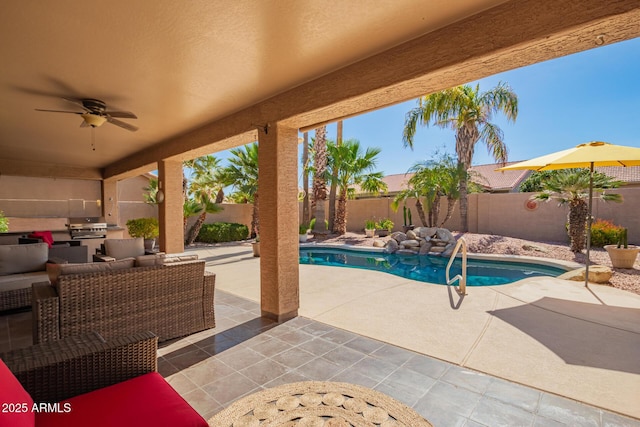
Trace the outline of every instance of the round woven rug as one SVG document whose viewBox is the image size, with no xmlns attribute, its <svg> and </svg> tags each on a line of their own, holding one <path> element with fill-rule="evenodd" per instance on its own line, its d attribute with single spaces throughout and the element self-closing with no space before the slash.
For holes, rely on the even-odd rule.
<svg viewBox="0 0 640 427">
<path fill-rule="evenodd" d="M 211 418 L 208 422 L 211 427 L 265 427 L 270 426 L 300 427 L 304 426 L 319 427 L 346 427 L 373 426 L 389 427 L 396 426 L 424 427 L 433 426 L 411 408 L 384 394 L 371 389 L 349 383 L 308 381 L 291 383 L 257 392 L 238 400 Z"/>
</svg>

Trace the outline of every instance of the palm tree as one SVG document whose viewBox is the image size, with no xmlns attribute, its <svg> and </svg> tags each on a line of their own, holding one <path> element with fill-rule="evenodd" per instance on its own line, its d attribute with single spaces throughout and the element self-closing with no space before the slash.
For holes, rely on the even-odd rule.
<svg viewBox="0 0 640 427">
<path fill-rule="evenodd" d="M 188 190 L 189 195 L 203 207 L 196 222 L 190 229 L 186 243 L 190 246 L 195 241 L 206 219 L 207 213 L 216 213 L 223 209 L 217 204 L 217 196 L 224 187 L 224 183 L 221 181 L 222 175 L 218 173 L 219 167 L 219 160 L 212 155 L 207 155 L 192 160 L 186 163 L 188 167 L 192 168 L 192 175 L 189 183 Z"/>
<path fill-rule="evenodd" d="M 478 84 L 475 88 L 469 85 L 460 86 L 448 89 L 418 99 L 418 106 L 406 114 L 403 136 L 404 145 L 412 148 L 417 124 L 428 126 L 432 123 L 442 128 L 451 127 L 456 133 L 456 152 L 459 164 L 465 171 L 470 168 L 474 152 L 475 144 L 480 141 L 484 142 L 496 160 L 503 163 L 507 161 L 507 148 L 504 142 L 502 130 L 498 126 L 491 122 L 495 113 L 503 112 L 509 121 L 515 121 L 518 111 L 518 103 L 517 96 L 508 85 L 499 82 L 498 86 L 485 92 L 480 92 Z M 463 231 L 468 231 L 468 219 L 467 180 L 462 178 L 459 182 L 460 200 L 460 212 Z"/>
<path fill-rule="evenodd" d="M 259 236 L 259 205 L 258 182 L 258 143 L 252 143 L 239 148 L 230 149 L 231 156 L 229 159 L 229 164 L 225 169 L 224 173 L 227 179 L 227 183 L 233 185 L 234 189 L 241 194 L 246 203 L 253 202 L 253 210 L 251 228 L 251 237 Z"/>
<path fill-rule="evenodd" d="M 308 169 L 309 155 L 309 149 L 308 134 L 306 131 L 303 135 L 303 148 L 302 161 L 303 183 L 304 197 L 303 201 L 303 205 L 302 224 L 309 224 L 310 220 L 309 203 L 309 173 Z"/>
<path fill-rule="evenodd" d="M 547 179 L 542 182 L 543 191 L 532 198 L 547 201 L 551 199 L 557 199 L 560 206 L 569 205 L 568 221 L 568 234 L 570 238 L 570 244 L 572 252 L 580 252 L 585 248 L 588 213 L 588 198 L 590 183 L 590 172 L 586 169 L 563 169 L 547 175 Z M 602 174 L 595 174 L 593 180 L 593 191 L 604 201 L 622 202 L 621 194 L 608 193 L 604 190 L 618 187 L 622 183 Z"/>
<path fill-rule="evenodd" d="M 337 229 L 335 225 L 336 209 L 336 200 L 338 175 L 338 170 L 334 168 L 332 171 L 330 182 L 329 201 L 328 224 L 328 229 L 334 232 L 337 232 Z M 343 126 L 343 121 L 341 120 L 337 122 L 337 130 L 336 145 L 339 146 L 342 144 Z"/>
<path fill-rule="evenodd" d="M 332 179 L 334 175 L 338 194 L 338 200 L 335 218 L 335 231 L 339 234 L 346 234 L 347 216 L 346 205 L 350 187 L 357 185 L 367 192 L 378 192 L 386 189 L 386 184 L 382 179 L 382 172 L 372 172 L 376 165 L 376 156 L 381 152 L 379 148 L 369 148 L 363 153 L 359 141 L 350 139 L 339 145 L 330 142 L 327 147 L 330 160 L 328 174 Z"/>
<path fill-rule="evenodd" d="M 198 215 L 203 211 L 204 207 L 197 201 L 193 199 L 185 199 L 183 203 L 183 232 L 186 237 L 187 233 L 187 223 L 189 218 L 193 216 Z"/>
<path fill-rule="evenodd" d="M 327 196 L 326 181 L 327 154 L 326 131 L 326 126 L 321 126 L 315 130 L 315 138 L 313 146 L 314 159 L 313 164 L 314 173 L 313 178 L 313 185 L 312 216 L 316 219 L 313 231 L 317 232 L 322 230 L 322 225 L 325 224 L 325 209 L 324 202 Z"/>
</svg>

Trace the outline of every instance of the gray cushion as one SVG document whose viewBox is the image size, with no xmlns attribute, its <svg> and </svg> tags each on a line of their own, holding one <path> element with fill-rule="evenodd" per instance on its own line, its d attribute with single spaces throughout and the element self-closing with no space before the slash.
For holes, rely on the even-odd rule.
<svg viewBox="0 0 640 427">
<path fill-rule="evenodd" d="M 120 260 L 109 262 L 85 263 L 52 264 L 47 264 L 47 272 L 51 283 L 55 285 L 58 281 L 58 277 L 62 275 L 73 274 L 91 273 L 96 272 L 118 270 L 130 268 L 134 268 L 135 258 L 126 258 Z"/>
<path fill-rule="evenodd" d="M 46 262 L 48 258 L 48 245 L 45 243 L 37 243 L 33 244 L 0 245 L 0 275 L 4 275 L 37 271 L 44 271 Z"/>
<path fill-rule="evenodd" d="M 133 239 L 106 239 L 104 242 L 106 254 L 105 255 L 120 259 L 145 255 L 144 242 L 144 238 L 135 238 Z"/>
<path fill-rule="evenodd" d="M 0 277 L 0 292 L 20 289 L 31 288 L 32 283 L 45 282 L 48 280 L 47 272 L 43 271 L 34 272 L 1 276 Z"/>
</svg>

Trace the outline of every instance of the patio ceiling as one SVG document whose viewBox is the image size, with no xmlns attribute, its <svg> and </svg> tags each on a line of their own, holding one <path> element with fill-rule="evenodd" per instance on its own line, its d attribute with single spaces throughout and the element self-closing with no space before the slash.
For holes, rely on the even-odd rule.
<svg viewBox="0 0 640 427">
<path fill-rule="evenodd" d="M 541 9 L 542 20 L 549 19 L 564 2 L 549 1 L 546 9 L 531 1 L 469 0 L 452 2 L 441 0 L 400 0 L 371 2 L 367 0 L 341 1 L 286 0 L 190 1 L 151 0 L 98 2 L 62 1 L 49 4 L 35 1 L 5 0 L 0 17 L 0 60 L 0 173 L 13 174 L 74 175 L 93 178 L 122 174 L 153 165 L 159 158 L 177 156 L 186 151 L 196 155 L 242 143 L 256 136 L 254 125 L 264 125 L 270 120 L 295 118 L 296 128 L 406 100 L 438 85 L 417 85 L 411 90 L 384 92 L 394 84 L 387 59 L 411 53 L 434 33 L 432 52 L 457 34 L 472 52 L 479 44 L 488 50 L 501 50 L 505 36 L 487 34 L 489 21 Z M 452 76 L 451 82 L 481 75 L 595 46 L 593 33 L 603 31 L 598 22 L 607 26 L 607 43 L 638 36 L 638 7 L 633 1 L 601 2 L 589 0 L 569 11 L 567 24 L 550 23 L 548 33 L 524 34 L 528 42 L 536 38 L 542 48 L 536 57 L 523 55 L 522 64 L 515 60 L 518 41 L 510 49 L 511 54 L 497 66 L 481 56 L 469 73 Z M 91 130 L 79 127 L 82 119 L 77 115 L 37 112 L 34 108 L 79 111 L 61 97 L 103 99 L 111 109 L 135 112 L 138 120 L 121 120 L 140 127 L 135 134 L 107 123 L 95 130 L 95 152 L 91 147 Z M 416 57 L 417 65 L 401 77 L 427 75 L 431 65 Z M 544 51 L 546 38 L 567 48 Z M 452 58 L 437 67 L 441 72 L 462 59 Z M 368 69 L 366 84 L 355 84 L 356 77 Z M 367 102 L 356 102 L 359 95 L 376 91 Z M 383 53 L 383 62 L 366 62 L 370 58 Z M 253 116 L 258 123 L 247 120 L 238 126 L 239 119 Z M 469 29 L 471 37 L 463 38 L 460 29 Z M 498 5 L 499 14 L 485 15 Z M 475 18 L 460 28 L 455 23 Z M 463 49 L 459 55 L 472 56 Z M 346 93 L 340 100 L 338 91 Z"/>
</svg>

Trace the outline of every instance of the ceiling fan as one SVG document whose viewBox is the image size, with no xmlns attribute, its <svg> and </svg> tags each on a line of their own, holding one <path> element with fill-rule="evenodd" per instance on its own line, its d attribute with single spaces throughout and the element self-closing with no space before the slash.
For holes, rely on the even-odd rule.
<svg viewBox="0 0 640 427">
<path fill-rule="evenodd" d="M 116 119 L 117 118 L 137 119 L 136 115 L 130 112 L 124 111 L 112 111 L 108 110 L 105 102 L 97 99 L 87 98 L 61 98 L 80 107 L 84 110 L 83 112 L 40 109 L 35 110 L 37 111 L 77 114 L 81 116 L 83 120 L 80 127 L 98 127 L 107 122 L 133 132 L 138 131 L 137 127 Z"/>
</svg>

